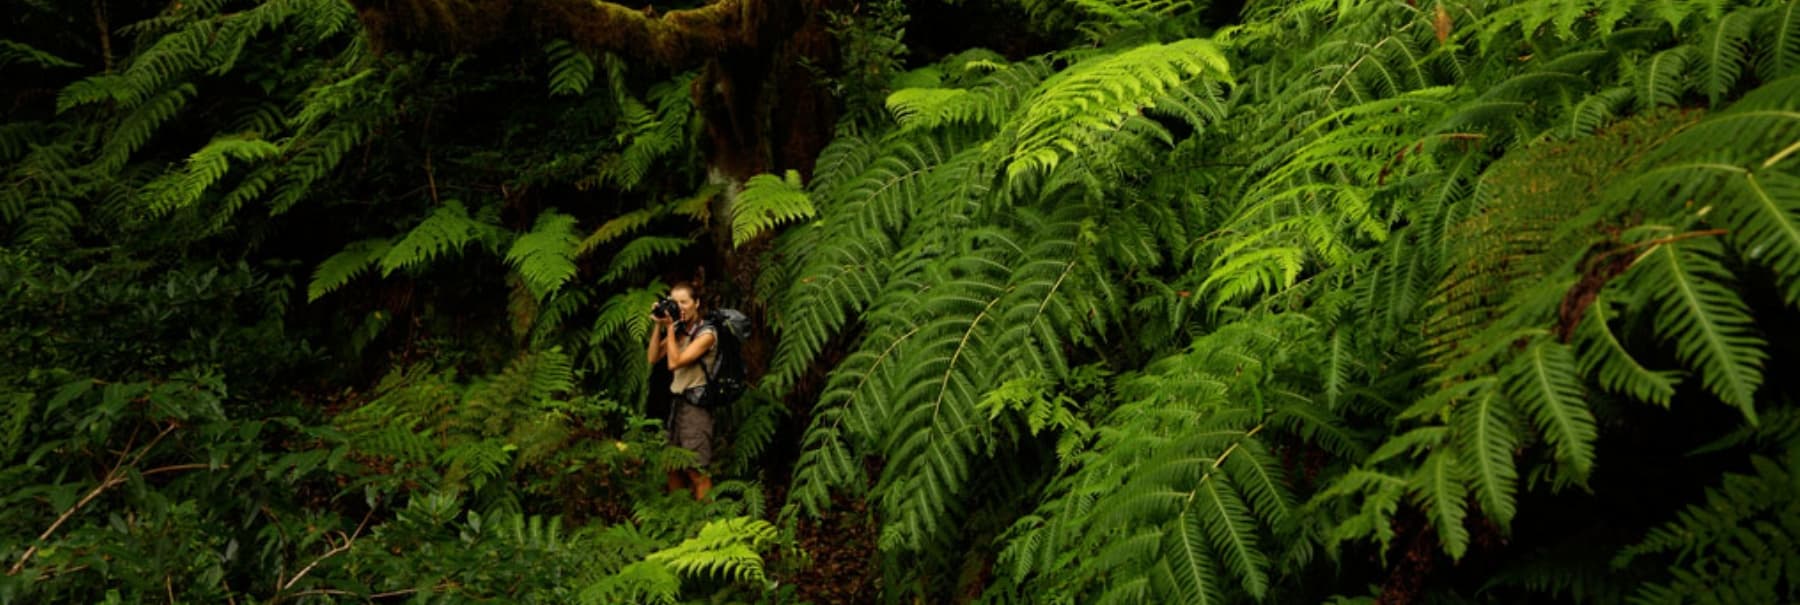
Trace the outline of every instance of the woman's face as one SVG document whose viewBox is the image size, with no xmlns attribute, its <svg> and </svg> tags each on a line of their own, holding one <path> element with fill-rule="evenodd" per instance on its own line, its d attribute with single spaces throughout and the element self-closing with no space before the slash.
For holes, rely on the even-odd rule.
<svg viewBox="0 0 1800 605">
<path fill-rule="evenodd" d="M 677 304 L 681 314 L 681 320 L 691 323 L 698 319 L 699 309 L 698 301 L 694 298 L 693 293 L 683 288 L 678 288 L 671 292 L 670 298 Z"/>
</svg>

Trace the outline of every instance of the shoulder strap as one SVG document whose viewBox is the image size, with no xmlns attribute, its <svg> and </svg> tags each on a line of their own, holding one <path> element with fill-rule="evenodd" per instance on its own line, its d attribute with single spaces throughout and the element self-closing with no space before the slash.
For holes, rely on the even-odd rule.
<svg viewBox="0 0 1800 605">
<path fill-rule="evenodd" d="M 698 363 L 704 374 L 708 385 L 712 385 L 713 365 L 719 363 L 720 326 L 709 318 L 703 318 L 698 325 L 703 330 L 710 325 L 713 329 L 715 338 L 714 344 L 707 351 L 703 353 Z M 712 363 L 708 363 L 706 357 L 709 353 L 712 357 Z"/>
</svg>

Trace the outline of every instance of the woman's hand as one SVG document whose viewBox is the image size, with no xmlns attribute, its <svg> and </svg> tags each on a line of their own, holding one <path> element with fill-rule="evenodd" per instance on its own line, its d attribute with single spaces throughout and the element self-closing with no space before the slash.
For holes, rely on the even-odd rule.
<svg viewBox="0 0 1800 605">
<path fill-rule="evenodd" d="M 673 318 L 659 316 L 654 313 L 656 305 L 653 303 L 650 316 L 654 323 L 661 325 L 669 325 L 674 322 Z"/>
</svg>

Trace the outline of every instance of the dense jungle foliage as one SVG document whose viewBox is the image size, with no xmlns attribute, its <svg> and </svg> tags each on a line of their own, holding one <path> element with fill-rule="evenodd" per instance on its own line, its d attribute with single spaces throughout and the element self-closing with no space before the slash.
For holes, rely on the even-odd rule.
<svg viewBox="0 0 1800 605">
<path fill-rule="evenodd" d="M 0 50 L 0 603 L 530 602 L 535 603 L 1800 603 L 1800 50 L 1800 0 L 866 0 L 712 0 L 625 6 L 594 0 L 21 0 L 9 3 Z M 696 460 L 663 440 L 669 373 L 644 362 L 651 303 L 678 280 L 701 280 L 713 303 L 750 314 L 752 392 L 720 413 L 711 498 L 665 493 L 664 474 Z"/>
</svg>

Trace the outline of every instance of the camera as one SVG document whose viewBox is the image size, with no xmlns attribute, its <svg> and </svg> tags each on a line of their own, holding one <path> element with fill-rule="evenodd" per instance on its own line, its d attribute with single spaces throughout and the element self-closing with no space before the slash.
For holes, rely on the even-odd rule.
<svg viewBox="0 0 1800 605">
<path fill-rule="evenodd" d="M 681 316 L 681 312 L 676 302 L 669 298 L 660 298 L 653 307 L 652 315 L 659 318 L 667 318 L 671 320 L 679 320 Z"/>
</svg>

